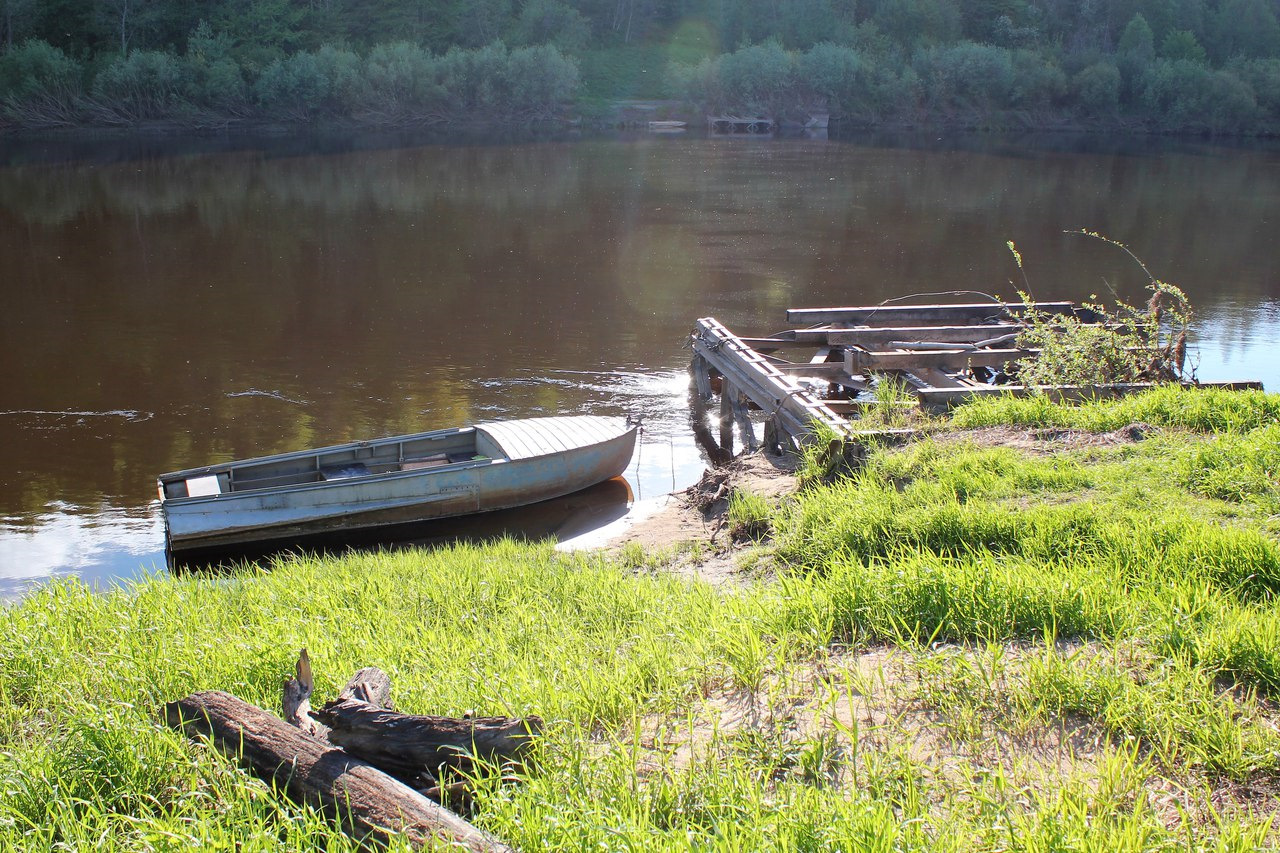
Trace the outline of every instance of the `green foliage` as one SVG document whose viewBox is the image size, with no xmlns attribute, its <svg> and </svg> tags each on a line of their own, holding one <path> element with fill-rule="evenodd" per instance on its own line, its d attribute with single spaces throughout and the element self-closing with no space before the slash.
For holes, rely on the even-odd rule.
<svg viewBox="0 0 1280 853">
<path fill-rule="evenodd" d="M 1107 61 L 1101 61 L 1092 64 L 1078 72 L 1072 80 L 1072 87 L 1075 99 L 1082 107 L 1087 115 L 1100 116 L 1108 116 L 1114 114 L 1120 104 L 1121 84 L 1121 73 L 1115 64 Z"/>
<path fill-rule="evenodd" d="M 571 54 L 579 52 L 588 45 L 590 37 L 589 21 L 578 11 L 560 0 L 529 0 L 521 9 L 516 30 L 515 43 L 526 45 L 554 45 L 557 49 Z"/>
<path fill-rule="evenodd" d="M 914 60 L 914 68 L 923 83 L 931 106 L 948 113 L 954 111 L 988 113 L 1011 105 L 1014 80 L 1014 68 L 1010 52 L 1006 49 L 990 45 L 962 42 L 951 46 L 931 48 L 920 52 Z"/>
<path fill-rule="evenodd" d="M 116 58 L 95 77 L 92 93 L 100 108 L 129 121 L 163 118 L 172 114 L 176 105 L 183 103 L 191 85 L 190 68 L 175 55 L 156 51 L 134 51 L 125 56 Z"/>
<path fill-rule="evenodd" d="M 1162 58 L 1172 61 L 1185 60 L 1196 64 L 1207 65 L 1207 55 L 1204 49 L 1199 43 L 1194 34 L 1186 30 L 1171 30 L 1162 41 L 1160 52 Z"/>
<path fill-rule="evenodd" d="M 1017 361 L 1012 368 L 1024 385 L 1092 385 L 1146 381 L 1171 381 L 1183 379 L 1188 329 L 1192 319 L 1191 307 L 1183 291 L 1154 277 L 1137 256 L 1123 244 L 1092 232 L 1074 232 L 1106 242 L 1124 251 L 1147 274 L 1151 298 L 1141 309 L 1118 300 L 1112 309 L 1100 304 L 1086 304 L 1087 317 L 1077 312 L 1058 314 L 1038 309 L 1028 292 L 1020 292 L 1025 306 L 1022 316 L 1026 328 L 1018 335 L 1017 346 L 1036 351 L 1034 355 Z M 1023 261 L 1012 241 L 1008 245 L 1021 271 Z"/>
<path fill-rule="evenodd" d="M 408 96 L 417 120 L 461 119 L 477 103 L 493 118 L 499 103 L 518 120 L 557 113 L 565 102 L 548 107 L 547 95 L 575 88 L 567 63 L 577 62 L 585 100 L 685 98 L 698 110 L 768 113 L 773 118 L 800 118 L 825 106 L 834 118 L 863 123 L 953 122 L 972 126 L 1057 125 L 1069 119 L 1150 130 L 1256 134 L 1280 130 L 1276 76 L 1267 65 L 1280 60 L 1280 13 L 1271 0 L 1150 0 L 1097 6 L 1024 0 L 726 0 L 714 3 L 609 3 L 602 0 L 414 0 L 294 2 L 290 0 L 231 0 L 227 3 L 115 0 L 89 5 L 62 1 L 0 0 L 0 31 L 5 41 L 0 69 L 0 97 L 9 97 L 8 114 L 19 123 L 184 112 L 192 107 L 248 118 L 250 100 L 272 118 L 358 117 L 390 121 Z M 344 73 L 319 55 L 326 44 L 366 61 L 374 49 L 410 44 L 451 68 L 425 107 L 421 74 L 369 84 L 373 103 L 352 100 L 360 88 L 329 79 Z M 513 107 L 511 88 L 483 69 L 501 41 L 516 47 L 553 46 L 560 56 L 521 57 L 514 61 L 540 78 L 527 88 L 540 101 Z M 106 82 L 85 81 L 91 92 L 124 91 L 133 99 L 115 109 L 98 94 L 92 111 L 77 114 L 65 87 L 68 76 L 80 78 L 80 65 L 109 74 Z M 172 99 L 160 68 L 118 68 L 136 51 L 185 59 L 184 97 Z M 451 50 L 477 55 L 444 60 Z M 291 93 L 303 98 L 281 112 Z M 1119 72 L 1119 88 L 1112 87 L 1111 68 Z"/>
<path fill-rule="evenodd" d="M 438 61 L 425 49 L 406 41 L 375 46 L 369 53 L 363 65 L 363 106 L 372 110 L 381 110 L 393 113 L 409 110 L 416 111 L 431 110 L 443 101 L 444 91 L 438 80 Z"/>
<path fill-rule="evenodd" d="M 240 67 L 231 57 L 231 41 L 225 34 L 215 33 L 206 21 L 202 20 L 189 36 L 185 60 L 188 67 L 188 96 L 193 103 L 202 106 L 236 111 L 243 107 L 247 99 L 248 91 Z"/>
<path fill-rule="evenodd" d="M 768 534 L 771 524 L 771 507 L 763 498 L 757 495 L 739 490 L 734 490 L 730 495 L 727 513 L 730 534 L 736 539 L 759 540 Z"/>
<path fill-rule="evenodd" d="M 1221 63 L 1235 57 L 1255 58 L 1264 57 L 1275 57 L 1280 50 L 1280 22 L 1277 18 L 1278 11 L 1275 5 L 1264 0 L 1221 0 L 1212 16 L 1207 37 L 1215 58 Z"/>
<path fill-rule="evenodd" d="M 30 39 L 0 55 L 0 96 L 18 99 L 46 98 L 66 103 L 80 92 L 83 67 L 62 50 L 42 40 Z"/>
<path fill-rule="evenodd" d="M 562 105 L 570 101 L 579 85 L 579 73 L 577 64 L 566 56 L 553 44 L 514 49 L 508 56 L 508 73 L 512 80 L 509 109 L 536 118 L 553 117 Z"/>
<path fill-rule="evenodd" d="M 1263 457 L 1274 495 L 1280 395 L 1163 389 L 1133 398 L 1070 408 L 1036 400 L 983 402 L 987 416 L 1020 417 L 1018 405 L 1037 405 L 1043 420 L 1098 425 L 1143 415 L 1151 423 L 1231 426 L 1229 435 L 1163 434 L 1136 443 L 1035 455 L 941 436 L 899 449 L 878 448 L 857 475 L 809 489 L 783 507 L 741 497 L 735 517 L 771 526 L 783 560 L 769 584 L 716 586 L 644 569 L 654 562 L 634 545 L 617 556 L 557 553 L 550 545 L 510 542 L 315 559 L 291 556 L 222 577 L 157 577 L 127 591 L 95 592 L 75 580 L 53 582 L 0 612 L 0 849 L 82 849 L 357 850 L 360 846 L 319 810 L 291 804 L 216 752 L 156 722 L 162 704 L 196 690 L 223 689 L 270 710 L 301 646 L 309 648 L 323 699 L 360 666 L 377 665 L 391 674 L 396 706 L 408 713 L 541 714 L 548 723 L 534 765 L 505 780 L 481 773 L 472 820 L 518 849 L 942 850 L 1044 850 L 1265 849 L 1275 838 L 1271 820 L 1220 799 L 1278 776 L 1275 697 L 1280 696 L 1280 546 L 1257 530 L 1269 510 L 1241 479 L 1243 498 L 1171 472 L 1226 472 L 1232 458 Z M 1192 814 L 1154 806 L 1172 791 Z M 1066 773 L 1057 743 L 1082 752 Z"/>
<path fill-rule="evenodd" d="M 1280 425 L 1270 424 L 1247 432 L 1222 435 L 1195 448 L 1185 459 L 1185 481 L 1188 489 L 1196 493 L 1221 500 L 1238 502 L 1250 500 L 1257 501 L 1270 513 L 1280 513 Z"/>
<path fill-rule="evenodd" d="M 1259 429 L 1280 420 L 1280 395 L 1251 391 L 1230 391 L 1212 388 L 1186 389 L 1170 385 L 1141 394 L 1113 400 L 1098 400 L 1079 405 L 1055 403 L 1042 396 L 1029 398 L 1000 397 L 975 399 L 955 410 L 951 421 L 958 429 L 1007 424 L 1024 427 L 1063 428 L 1107 432 L 1135 423 L 1206 433 L 1240 433 Z"/>
<path fill-rule="evenodd" d="M 354 53 L 327 45 L 314 52 L 298 52 L 285 59 L 276 60 L 265 69 L 255 84 L 254 95 L 260 105 L 278 115 L 304 121 L 327 115 L 337 115 L 352 104 L 360 86 L 360 60 Z"/>
<path fill-rule="evenodd" d="M 1146 73 L 1142 104 L 1157 124 L 1167 129 L 1201 129 L 1213 131 L 1240 131 L 1249 127 L 1258 117 L 1258 106 L 1252 90 L 1246 84 L 1230 73 L 1212 70 L 1198 63 L 1183 59 L 1174 61 L 1159 59 Z"/>
<path fill-rule="evenodd" d="M 739 107 L 749 114 L 772 116 L 781 114 L 790 101 L 795 81 L 794 57 L 774 41 L 742 48 L 721 58 L 718 69 L 720 86 L 725 106 L 732 105 Z"/>
</svg>

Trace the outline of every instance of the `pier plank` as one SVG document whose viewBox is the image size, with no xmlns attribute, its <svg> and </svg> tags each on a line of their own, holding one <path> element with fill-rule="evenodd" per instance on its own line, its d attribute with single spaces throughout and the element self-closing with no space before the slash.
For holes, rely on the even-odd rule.
<svg viewBox="0 0 1280 853">
<path fill-rule="evenodd" d="M 1026 311 L 1024 303 L 986 302 L 985 303 L 869 306 L 793 309 L 787 311 L 787 323 L 815 325 L 820 324 L 871 325 L 880 326 L 905 325 L 913 323 L 980 323 L 984 321 L 1002 321 L 1018 316 Z M 1036 310 L 1054 313 L 1068 313 L 1088 309 L 1076 309 L 1074 302 L 1037 302 Z"/>
</svg>

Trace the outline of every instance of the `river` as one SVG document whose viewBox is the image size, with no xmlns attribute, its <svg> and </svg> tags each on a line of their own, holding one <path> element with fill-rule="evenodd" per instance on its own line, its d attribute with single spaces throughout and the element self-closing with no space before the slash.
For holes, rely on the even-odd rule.
<svg viewBox="0 0 1280 853">
<path fill-rule="evenodd" d="M 694 481 L 704 467 L 687 428 L 685 341 L 695 318 L 711 315 L 746 335 L 784 329 L 787 307 L 876 303 L 908 294 L 976 291 L 1011 298 L 1024 288 L 1040 299 L 1143 299 L 1143 273 L 1122 251 L 1067 231 L 1085 228 L 1122 240 L 1159 276 L 1184 288 L 1197 310 L 1194 362 L 1203 379 L 1250 378 L 1280 390 L 1280 284 L 1275 243 L 1280 230 L 1280 152 L 1205 144 L 992 138 L 720 139 L 640 134 L 608 139 L 556 139 L 478 144 L 388 136 L 0 142 L 0 598 L 16 598 L 35 581 L 69 574 L 103 586 L 167 570 L 154 479 L 161 472 L 223 460 L 489 419 L 547 413 L 643 414 L 647 428 L 626 489 L 570 502 L 536 520 L 516 515 L 506 523 L 566 538 L 606 523 L 616 530 L 630 503 L 646 507 Z M 1024 260 L 1025 280 L 1005 244 L 1012 239 Z"/>
</svg>

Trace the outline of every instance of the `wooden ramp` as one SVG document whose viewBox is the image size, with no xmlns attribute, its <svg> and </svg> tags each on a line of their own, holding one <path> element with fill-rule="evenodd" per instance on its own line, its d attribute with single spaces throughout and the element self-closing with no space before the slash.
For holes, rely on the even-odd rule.
<svg viewBox="0 0 1280 853">
<path fill-rule="evenodd" d="M 1011 363 L 1038 355 L 1038 351 L 1016 346 L 1028 311 L 1073 322 L 1098 323 L 1105 319 L 1093 310 L 1070 302 L 992 303 L 868 306 L 792 309 L 786 313 L 792 328 L 764 337 L 739 337 L 711 317 L 699 319 L 692 334 L 695 424 L 704 419 L 706 405 L 720 384 L 720 447 L 731 453 L 735 424 L 746 447 L 754 449 L 749 409 L 765 411 L 767 444 L 773 428 L 802 443 L 820 426 L 850 438 L 875 434 L 912 432 L 908 430 L 860 430 L 851 418 L 875 403 L 867 393 L 878 379 L 893 378 L 912 390 L 921 406 L 938 411 L 979 396 L 1045 394 L 1055 399 L 1078 400 L 1135 393 L 1155 386 L 1151 383 L 1087 386 L 1023 386 L 1010 383 Z M 1234 389 L 1262 389 L 1259 381 L 1201 383 Z"/>
</svg>

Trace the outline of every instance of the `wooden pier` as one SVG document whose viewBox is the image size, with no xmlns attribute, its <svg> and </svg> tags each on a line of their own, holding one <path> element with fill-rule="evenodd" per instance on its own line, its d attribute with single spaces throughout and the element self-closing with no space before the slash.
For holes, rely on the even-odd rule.
<svg viewBox="0 0 1280 853">
<path fill-rule="evenodd" d="M 765 135 L 773 133 L 775 126 L 773 119 L 760 117 L 720 116 L 707 116 L 708 132 L 718 135 Z"/>
<path fill-rule="evenodd" d="M 1010 383 L 1007 371 L 1013 362 L 1037 355 L 1037 351 L 1016 347 L 1028 311 L 1093 324 L 1105 319 L 1095 311 L 1070 302 L 1022 303 L 987 302 L 967 304 L 899 305 L 797 309 L 787 311 L 788 330 L 765 337 L 739 337 L 711 317 L 698 320 L 691 337 L 694 429 L 705 428 L 706 408 L 715 391 L 720 391 L 719 455 L 732 455 L 735 426 L 745 447 L 756 449 L 749 411 L 765 412 L 765 443 L 773 446 L 784 433 L 793 442 L 804 443 L 821 427 L 847 438 L 906 433 L 912 430 L 863 430 L 850 418 L 876 403 L 867 394 L 877 381 L 894 379 L 912 391 L 923 409 L 939 411 L 978 396 L 1043 394 L 1060 401 L 1124 395 L 1154 387 L 1154 382 L 1091 386 L 1024 386 Z M 1262 388 L 1260 381 L 1201 383 L 1235 389 Z M 703 447 L 715 445 L 713 436 L 699 435 Z"/>
</svg>

